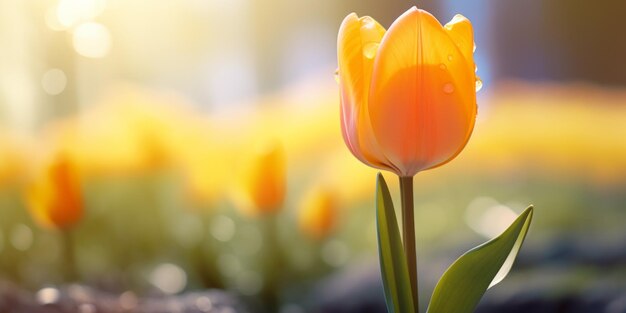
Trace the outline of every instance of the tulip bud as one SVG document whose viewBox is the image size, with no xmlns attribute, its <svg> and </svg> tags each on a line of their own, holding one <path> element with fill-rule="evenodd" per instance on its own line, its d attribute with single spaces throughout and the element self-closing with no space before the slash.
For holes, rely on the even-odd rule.
<svg viewBox="0 0 626 313">
<path fill-rule="evenodd" d="M 449 23 L 443 26 L 430 13 L 413 7 L 397 19 L 387 31 L 371 17 L 358 17 L 354 13 L 347 16 L 340 27 L 338 38 L 338 78 L 340 89 L 342 131 L 345 143 L 353 154 L 364 163 L 373 167 L 391 171 L 400 176 L 414 176 L 417 172 L 439 166 L 453 159 L 465 146 L 473 130 L 477 111 L 476 90 L 479 81 L 476 75 L 473 57 L 474 43 L 471 22 L 459 14 Z"/>
<path fill-rule="evenodd" d="M 286 168 L 285 153 L 282 145 L 275 143 L 263 147 L 255 152 L 250 163 L 242 174 L 240 207 L 247 215 L 256 215 L 273 214 L 280 210 L 284 201 L 286 190 Z"/>
<path fill-rule="evenodd" d="M 327 189 L 315 189 L 308 194 L 304 199 L 301 205 L 299 215 L 299 225 L 302 232 L 313 239 L 320 240 L 331 234 L 335 227 L 337 217 L 338 201 L 336 193 Z"/>
<path fill-rule="evenodd" d="M 77 223 L 83 216 L 83 206 L 77 170 L 71 160 L 63 156 L 59 156 L 53 161 L 45 166 L 40 173 L 37 174 L 35 180 L 26 192 L 26 203 L 34 220 L 43 227 L 55 229 L 66 229 L 71 227 Z"/>
</svg>

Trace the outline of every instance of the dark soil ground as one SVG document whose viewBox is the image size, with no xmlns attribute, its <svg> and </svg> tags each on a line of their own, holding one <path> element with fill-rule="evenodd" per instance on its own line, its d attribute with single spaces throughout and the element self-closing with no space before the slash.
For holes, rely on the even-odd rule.
<svg viewBox="0 0 626 313">
<path fill-rule="evenodd" d="M 72 285 L 60 288 L 44 288 L 35 293 L 22 290 L 11 283 L 0 283 L 0 313 L 118 313 L 122 312 L 135 313 L 243 313 L 248 312 L 236 297 L 225 292 L 214 290 L 199 292 L 192 292 L 177 296 L 155 296 L 140 298 L 129 292 L 116 295 L 98 291 L 91 288 L 79 285 Z"/>
</svg>

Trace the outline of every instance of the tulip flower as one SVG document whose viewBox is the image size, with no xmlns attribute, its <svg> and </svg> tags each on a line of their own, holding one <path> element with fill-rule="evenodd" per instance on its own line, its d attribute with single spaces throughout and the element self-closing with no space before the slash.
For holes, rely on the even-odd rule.
<svg viewBox="0 0 626 313">
<path fill-rule="evenodd" d="M 300 228 L 305 234 L 314 239 L 320 240 L 328 236 L 333 230 L 336 222 L 337 210 L 337 195 L 330 190 L 320 188 L 312 191 L 304 198 L 299 215 L 299 224 Z"/>
<path fill-rule="evenodd" d="M 74 246 L 71 234 L 71 229 L 83 216 L 83 205 L 77 169 L 72 161 L 64 155 L 60 155 L 50 163 L 45 165 L 42 170 L 36 177 L 36 179 L 26 192 L 27 205 L 34 220 L 43 227 L 58 230 L 62 236 L 63 256 L 63 265 L 66 270 L 65 274 L 67 281 L 77 279 Z"/>
<path fill-rule="evenodd" d="M 473 30 L 470 21 L 459 14 L 443 27 L 430 13 L 413 7 L 402 15 L 386 30 L 371 17 L 359 17 L 354 13 L 347 16 L 340 27 L 338 38 L 338 66 L 337 76 L 340 89 L 341 127 L 344 140 L 350 151 L 361 161 L 369 166 L 393 172 L 399 176 L 402 212 L 402 237 L 397 224 L 393 204 L 383 177 L 379 172 L 377 186 L 377 224 L 380 262 L 388 312 L 419 313 L 418 283 L 413 200 L 413 177 L 416 173 L 443 165 L 457 156 L 465 146 L 473 130 L 477 111 L 476 92 L 483 85 L 475 74 Z M 487 289 L 500 281 L 511 267 L 503 261 L 514 260 L 524 238 L 534 210 L 530 207 L 500 236 L 489 243 L 476 248 L 464 255 L 448 269 L 436 287 L 428 309 L 428 313 L 471 312 Z"/>
<path fill-rule="evenodd" d="M 473 129 L 477 112 L 476 97 L 476 86 L 479 81 L 475 74 L 473 33 L 470 21 L 461 15 L 455 16 L 451 22 L 443 26 L 428 12 L 413 7 L 397 19 L 387 31 L 371 17 L 359 17 L 354 13 L 347 16 L 340 27 L 338 38 L 338 74 L 341 104 L 341 123 L 344 140 L 352 153 L 365 164 L 377 168 L 391 171 L 402 177 L 410 177 L 421 171 L 439 166 L 453 159 L 465 146 Z"/>
<path fill-rule="evenodd" d="M 277 312 L 279 303 L 278 289 L 280 289 L 281 275 L 285 270 L 283 257 L 280 247 L 280 241 L 278 237 L 278 214 L 282 208 L 285 199 L 286 189 L 286 160 L 284 148 L 280 142 L 266 142 L 251 154 L 251 159 L 248 166 L 243 169 L 238 207 L 247 215 L 257 217 L 261 223 L 265 250 L 263 255 L 272 256 L 265 259 L 264 266 L 264 288 L 259 292 L 267 312 Z"/>
<path fill-rule="evenodd" d="M 61 155 L 51 163 L 46 165 L 41 173 L 37 176 L 36 180 L 27 191 L 26 196 L 27 203 L 34 220 L 43 227 L 62 230 L 70 228 L 76 224 L 83 217 L 83 207 L 81 194 L 77 170 L 69 159 Z"/>
<path fill-rule="evenodd" d="M 242 174 L 240 198 L 240 207 L 246 214 L 255 216 L 273 214 L 280 210 L 284 201 L 286 190 L 286 173 L 285 154 L 282 145 L 276 143 L 265 145 L 253 153 L 251 160 L 246 169 Z"/>
<path fill-rule="evenodd" d="M 341 127 L 344 140 L 350 151 L 366 165 L 393 172 L 400 177 L 403 231 L 403 243 L 410 282 L 412 302 L 411 307 L 416 310 L 419 306 L 417 292 L 417 272 L 413 204 L 413 177 L 416 173 L 442 165 L 453 159 L 465 146 L 473 130 L 477 111 L 476 90 L 479 80 L 475 74 L 473 33 L 470 21 L 461 15 L 455 16 L 451 22 L 443 26 L 430 13 L 413 7 L 402 15 L 386 30 L 372 18 L 367 16 L 360 18 L 354 13 L 347 16 L 341 25 L 338 36 L 338 81 L 340 89 Z"/>
</svg>

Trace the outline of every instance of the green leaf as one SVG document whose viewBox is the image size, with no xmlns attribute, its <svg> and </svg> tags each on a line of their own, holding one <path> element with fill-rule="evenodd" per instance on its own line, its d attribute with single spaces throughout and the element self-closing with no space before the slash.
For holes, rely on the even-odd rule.
<svg viewBox="0 0 626 313">
<path fill-rule="evenodd" d="M 428 313 L 469 313 L 473 312 L 486 290 L 498 283 L 508 274 L 522 245 L 531 222 L 534 208 L 530 206 L 499 236 L 486 243 L 467 252 L 454 262 L 442 276 L 435 289 L 428 308 Z"/>
<path fill-rule="evenodd" d="M 414 306 L 408 268 L 404 252 L 401 238 L 395 213 L 389 190 L 383 176 L 379 173 L 377 177 L 377 190 L 376 205 L 377 209 L 376 220 L 378 237 L 378 241 L 380 264 L 388 313 L 406 313 L 417 312 Z"/>
</svg>

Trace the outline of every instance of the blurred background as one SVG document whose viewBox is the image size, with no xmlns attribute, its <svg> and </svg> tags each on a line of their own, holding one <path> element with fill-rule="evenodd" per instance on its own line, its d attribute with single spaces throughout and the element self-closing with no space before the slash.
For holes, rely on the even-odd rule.
<svg viewBox="0 0 626 313">
<path fill-rule="evenodd" d="M 449 165 L 415 176 L 416 219 L 422 304 L 426 302 L 439 276 L 462 252 L 499 234 L 529 203 L 536 206 L 534 221 L 519 259 L 509 277 L 486 295 L 477 312 L 626 312 L 626 71 L 623 14 L 626 2 L 567 0 L 383 1 L 191 0 L 0 0 L 0 283 L 0 312 L 19 312 L 384 312 L 384 300 L 378 272 L 374 208 L 375 171 L 355 160 L 343 143 L 340 134 L 338 88 L 334 79 L 337 29 L 346 14 L 370 15 L 386 27 L 413 5 L 428 10 L 444 24 L 459 12 L 474 23 L 477 71 L 485 86 L 478 94 L 479 113 L 475 131 L 465 151 Z M 35 202 L 74 203 L 42 223 L 30 192 L 60 160 L 75 170 L 76 193 L 63 184 L 58 197 L 37 196 Z M 280 188 L 271 189 L 258 181 L 271 176 Z M 397 196 L 395 176 L 385 176 Z"/>
</svg>

